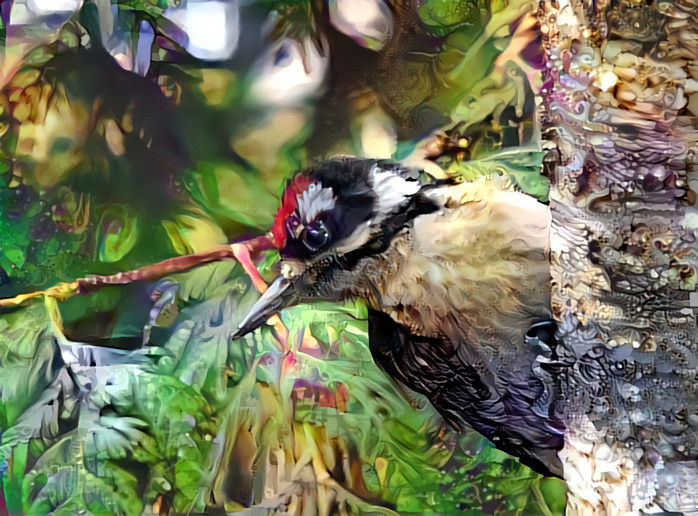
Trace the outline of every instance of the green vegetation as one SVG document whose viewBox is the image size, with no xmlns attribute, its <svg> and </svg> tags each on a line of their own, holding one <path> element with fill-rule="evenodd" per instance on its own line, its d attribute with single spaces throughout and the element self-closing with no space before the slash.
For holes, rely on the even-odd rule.
<svg viewBox="0 0 698 516">
<path fill-rule="evenodd" d="M 248 40 L 229 61 L 208 62 L 191 57 L 180 44 L 174 24 L 164 15 L 168 1 L 115 1 L 116 27 L 105 32 L 105 11 L 89 0 L 58 29 L 3 26 L 3 85 L 0 109 L 0 296 L 7 297 L 97 273 L 111 274 L 267 231 L 286 178 L 315 158 L 340 152 L 366 154 L 366 120 L 377 125 L 396 159 L 415 157 L 428 134 L 438 133 L 448 149 L 438 161 L 444 170 L 471 179 L 481 174 L 508 176 L 515 186 L 543 200 L 547 194 L 533 123 L 532 65 L 518 57 L 535 40 L 510 36 L 533 7 L 530 2 L 457 2 L 430 0 L 413 15 L 394 9 L 396 43 L 375 54 L 328 27 L 320 2 L 250 2 L 241 9 L 243 33 Z M 158 511 L 203 513 L 217 507 L 233 512 L 254 504 L 272 510 L 314 507 L 320 513 L 371 513 L 562 514 L 566 492 L 561 481 L 541 478 L 473 433 L 453 434 L 420 396 L 401 391 L 370 359 L 363 306 L 306 305 L 283 313 L 293 350 L 282 350 L 271 326 L 232 343 L 230 333 L 257 295 L 240 266 L 221 261 L 152 284 L 111 287 L 61 303 L 48 299 L 0 314 L 0 466 L 3 503 L 10 513 L 123 514 Z M 329 47 L 331 78 L 305 99 L 290 105 L 262 103 L 251 96 L 260 75 L 254 59 L 282 38 L 311 41 L 321 57 Z M 135 56 L 143 21 L 155 32 L 146 76 L 122 69 L 109 47 L 119 29 Z M 397 29 L 407 16 L 418 17 L 430 50 L 409 51 L 409 34 Z M 269 279 L 277 255 L 268 251 L 259 267 Z M 263 23 L 271 27 L 267 37 L 259 39 Z M 357 72 L 351 53 L 363 56 Z M 13 68 L 8 55 L 21 56 Z"/>
</svg>

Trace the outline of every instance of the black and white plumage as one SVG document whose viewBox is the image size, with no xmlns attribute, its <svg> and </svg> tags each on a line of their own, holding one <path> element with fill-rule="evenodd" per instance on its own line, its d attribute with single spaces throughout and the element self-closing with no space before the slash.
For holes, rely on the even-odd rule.
<svg viewBox="0 0 698 516">
<path fill-rule="evenodd" d="M 345 158 L 332 160 L 303 172 L 290 181 L 271 232 L 282 257 L 281 274 L 241 322 L 238 335 L 247 334 L 283 308 L 315 299 L 336 300 L 363 298 L 370 307 L 369 330 L 372 355 L 387 373 L 410 388 L 427 396 L 443 417 L 458 430 L 470 425 L 500 447 L 543 474 L 562 475 L 557 452 L 563 445 L 563 428 L 553 415 L 554 381 L 546 369 L 554 358 L 554 325 L 550 320 L 549 210 L 546 206 L 493 180 L 467 183 L 435 179 L 392 162 Z"/>
</svg>

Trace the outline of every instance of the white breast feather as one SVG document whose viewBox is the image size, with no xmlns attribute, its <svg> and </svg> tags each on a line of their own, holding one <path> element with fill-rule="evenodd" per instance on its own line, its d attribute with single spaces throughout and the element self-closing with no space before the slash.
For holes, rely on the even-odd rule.
<svg viewBox="0 0 698 516">
<path fill-rule="evenodd" d="M 391 263 L 381 290 L 383 308 L 397 320 L 424 335 L 452 334 L 452 338 L 462 338 L 474 344 L 495 344 L 503 339 L 520 342 L 532 319 L 549 316 L 550 268 L 548 259 L 550 214 L 546 206 L 523 194 L 500 189 L 486 182 L 477 182 L 440 189 L 432 195 L 448 198 L 458 207 L 417 218 L 407 237 L 396 243 L 388 259 Z M 452 321 L 451 326 L 444 325 L 445 320 Z"/>
</svg>

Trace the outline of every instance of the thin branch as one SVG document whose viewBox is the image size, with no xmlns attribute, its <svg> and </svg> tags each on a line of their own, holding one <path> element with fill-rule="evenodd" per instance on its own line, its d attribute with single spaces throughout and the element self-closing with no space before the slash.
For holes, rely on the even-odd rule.
<svg viewBox="0 0 698 516">
<path fill-rule="evenodd" d="M 92 275 L 67 283 L 61 283 L 45 290 L 19 295 L 12 298 L 0 299 L 0 308 L 19 306 L 32 299 L 48 297 L 63 301 L 77 294 L 85 295 L 106 286 L 124 285 L 137 281 L 154 281 L 171 274 L 184 272 L 199 266 L 229 259 L 237 260 L 251 279 L 256 289 L 262 292 L 266 289 L 266 284 L 259 274 L 252 261 L 262 250 L 272 249 L 272 242 L 267 234 L 253 239 L 229 245 L 218 246 L 208 251 L 182 256 L 174 257 L 151 265 L 147 265 L 132 271 L 123 272 L 108 276 Z"/>
</svg>

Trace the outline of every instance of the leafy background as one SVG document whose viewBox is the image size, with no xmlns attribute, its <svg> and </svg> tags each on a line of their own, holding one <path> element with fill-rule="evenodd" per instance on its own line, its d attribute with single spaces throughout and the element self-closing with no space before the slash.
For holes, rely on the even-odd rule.
<svg viewBox="0 0 698 516">
<path fill-rule="evenodd" d="M 343 0 L 211 2 L 224 10 L 217 21 L 229 38 L 219 56 L 203 54 L 177 16 L 196 3 L 159 0 L 87 1 L 48 15 L 28 0 L 3 3 L 0 129 L 0 296 L 9 297 L 94 273 L 111 274 L 267 231 L 286 178 L 312 161 L 340 153 L 400 159 L 438 174 L 505 175 L 520 189 L 545 201 L 548 189 L 535 121 L 539 50 L 531 1 L 364 1 L 361 8 L 376 13 L 369 29 L 337 18 Z M 281 349 L 272 327 L 233 343 L 228 336 L 257 295 L 239 266 L 224 261 L 148 284 L 111 287 L 59 303 L 49 298 L 0 314 L 0 512 L 69 514 L 210 513 L 244 510 L 296 514 L 375 513 L 562 514 L 566 498 L 563 483 L 537 475 L 474 433 L 454 434 L 421 397 L 394 384 L 372 361 L 368 350 L 364 306 L 314 304 L 284 312 L 291 349 Z M 270 251 L 258 266 L 271 279 L 277 257 Z M 438 166 L 424 156 L 439 153 Z"/>
</svg>

